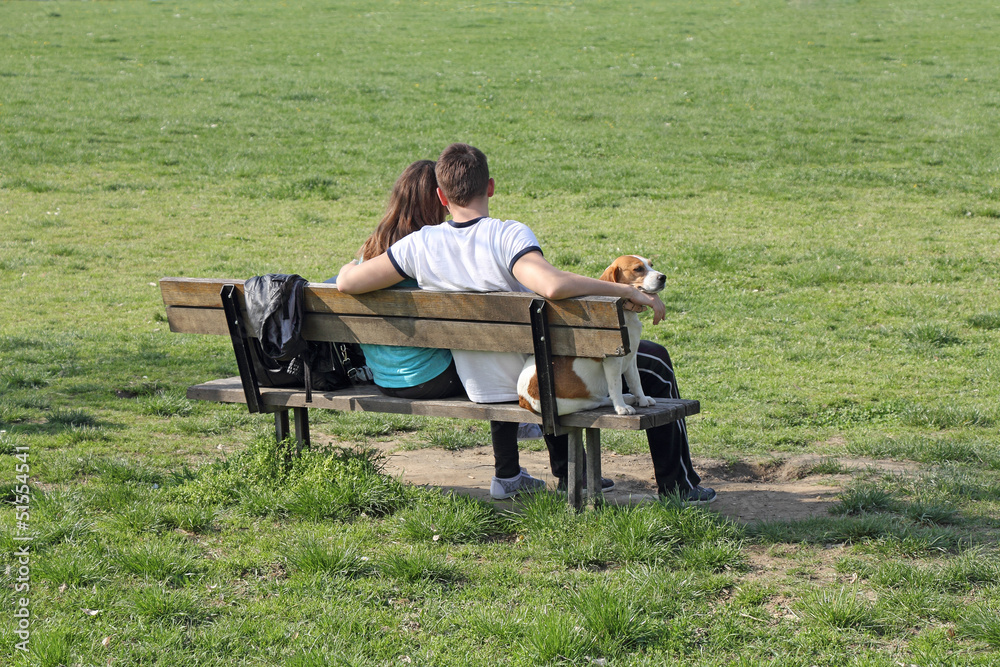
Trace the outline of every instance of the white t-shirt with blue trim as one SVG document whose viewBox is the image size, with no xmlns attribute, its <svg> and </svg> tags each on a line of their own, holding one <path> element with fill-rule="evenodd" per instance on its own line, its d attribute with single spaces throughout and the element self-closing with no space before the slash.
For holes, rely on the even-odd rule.
<svg viewBox="0 0 1000 667">
<path fill-rule="evenodd" d="M 433 291 L 473 291 L 478 292 L 507 291 L 528 292 L 513 276 L 512 267 L 523 255 L 533 251 L 541 252 L 537 239 L 531 229 L 520 222 L 485 217 L 462 223 L 448 222 L 433 226 L 427 226 L 395 243 L 386 254 L 402 277 L 415 279 L 420 288 Z M 458 373 L 469 397 L 473 402 L 488 403 L 514 401 L 518 399 L 516 387 L 518 377 L 526 359 L 523 354 L 451 350 Z"/>
</svg>

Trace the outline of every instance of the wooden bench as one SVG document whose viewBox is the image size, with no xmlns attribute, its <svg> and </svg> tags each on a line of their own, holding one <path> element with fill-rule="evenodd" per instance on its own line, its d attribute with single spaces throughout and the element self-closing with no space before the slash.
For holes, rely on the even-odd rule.
<svg viewBox="0 0 1000 667">
<path fill-rule="evenodd" d="M 545 433 L 569 434 L 569 503 L 579 509 L 584 502 L 582 464 L 586 442 L 588 489 L 601 489 L 600 429 L 642 430 L 676 421 L 699 411 L 698 401 L 657 399 L 655 407 L 637 409 L 637 415 L 620 416 L 611 407 L 559 416 L 555 415 L 551 369 L 551 355 L 601 357 L 627 354 L 628 340 L 623 321 L 622 298 L 594 297 L 548 301 L 530 293 L 447 293 L 397 288 L 356 296 L 342 294 L 332 284 L 310 283 L 305 289 L 304 339 L 534 354 L 549 363 L 539 363 L 539 378 L 542 391 L 542 416 L 521 408 L 517 403 L 477 404 L 466 399 L 414 400 L 383 396 L 374 386 L 357 386 L 334 392 L 313 392 L 309 403 L 303 389 L 257 387 L 246 357 L 246 338 L 253 335 L 246 325 L 242 280 L 163 278 L 160 285 L 171 332 L 226 335 L 231 337 L 241 376 L 214 380 L 188 388 L 188 399 L 247 404 L 251 411 L 274 413 L 278 440 L 290 436 L 288 413 L 291 409 L 299 448 L 309 445 L 308 408 L 315 408 L 541 424 Z M 600 492 L 589 494 L 594 503 L 602 502 Z"/>
</svg>

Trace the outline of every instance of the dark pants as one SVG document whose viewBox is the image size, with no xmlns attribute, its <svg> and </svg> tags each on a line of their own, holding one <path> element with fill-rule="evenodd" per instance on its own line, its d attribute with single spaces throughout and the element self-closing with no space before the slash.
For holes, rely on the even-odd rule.
<svg viewBox="0 0 1000 667">
<path fill-rule="evenodd" d="M 495 477 L 507 479 L 517 476 L 520 472 L 518 445 L 517 435 L 519 424 L 515 422 L 505 422 L 491 421 L 490 425 L 495 461 Z"/>
<path fill-rule="evenodd" d="M 686 490 L 696 487 L 701 481 L 691 462 L 685 419 L 673 423 L 648 429 L 646 433 L 659 494 L 670 494 L 680 490 Z M 637 363 L 643 390 L 649 397 L 676 399 L 680 397 L 669 354 L 664 347 L 643 339 L 638 346 Z M 553 474 L 558 478 L 566 479 L 568 470 L 568 436 L 545 436 Z M 626 381 L 623 388 L 628 393 Z"/>
<path fill-rule="evenodd" d="M 454 360 L 453 359 L 447 369 L 433 379 L 411 387 L 393 388 L 387 388 L 376 385 L 380 392 L 387 396 L 419 400 L 429 400 L 464 395 L 465 391 L 458 376 Z"/>
</svg>

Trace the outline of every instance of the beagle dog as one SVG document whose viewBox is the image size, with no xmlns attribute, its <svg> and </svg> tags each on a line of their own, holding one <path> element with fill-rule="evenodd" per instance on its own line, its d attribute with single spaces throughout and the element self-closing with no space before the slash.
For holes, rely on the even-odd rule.
<svg viewBox="0 0 1000 667">
<path fill-rule="evenodd" d="M 643 407 L 653 406 L 655 401 L 643 393 L 636 362 L 636 351 L 640 340 L 641 324 L 637 313 L 625 310 L 624 316 L 629 338 L 629 354 L 622 357 L 589 358 L 554 356 L 553 363 L 555 378 L 557 413 L 560 415 L 612 405 L 619 415 L 635 414 L 634 404 Z M 652 269 L 649 259 L 633 255 L 626 255 L 617 258 L 601 275 L 600 280 L 629 284 L 644 292 L 653 293 L 661 291 L 665 285 L 665 275 Z M 541 409 L 534 356 L 530 356 L 520 374 L 517 386 L 520 406 L 539 414 Z M 622 377 L 623 373 L 633 394 L 622 394 Z"/>
</svg>

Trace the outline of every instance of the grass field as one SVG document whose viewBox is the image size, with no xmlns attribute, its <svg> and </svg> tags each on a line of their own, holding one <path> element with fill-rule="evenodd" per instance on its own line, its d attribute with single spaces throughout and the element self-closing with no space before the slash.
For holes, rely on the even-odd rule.
<svg viewBox="0 0 1000 667">
<path fill-rule="evenodd" d="M 1000 665 L 1000 88 L 997 4 L 980 0 L 724 2 L 3 2 L 0 6 L 0 476 L 3 559 L 0 663 L 55 665 L 598 664 L 619 665 Z M 488 441 L 486 430 L 415 418 L 318 415 L 313 430 L 338 438 L 348 448 L 313 452 L 291 467 L 268 444 L 267 421 L 237 408 L 188 402 L 187 385 L 236 372 L 228 342 L 168 333 L 156 280 L 166 275 L 232 277 L 291 271 L 321 281 L 351 257 L 377 220 L 392 182 L 404 166 L 460 139 L 485 150 L 498 186 L 491 213 L 532 225 L 551 262 L 593 276 L 621 251 L 648 255 L 668 275 L 666 323 L 643 332 L 671 349 L 685 395 L 701 400 L 703 413 L 689 422 L 694 453 L 735 461 L 809 453 L 830 457 L 892 458 L 921 464 L 912 476 L 859 473 L 829 518 L 744 525 L 668 503 L 569 515 L 555 494 L 525 503 L 512 515 L 472 500 L 399 485 L 363 447 L 378 439 L 407 447 L 463 447 Z M 30 467 L 30 592 L 18 592 L 17 528 L 18 464 Z M 30 652 L 17 650 L 15 608 L 30 597 Z M 623 454 L 643 451 L 642 439 L 615 434 L 607 444 Z"/>
</svg>

